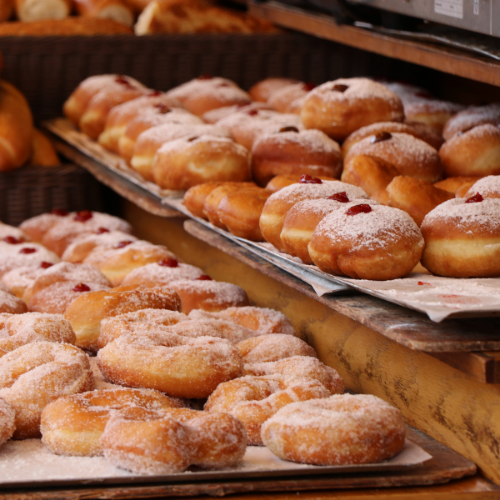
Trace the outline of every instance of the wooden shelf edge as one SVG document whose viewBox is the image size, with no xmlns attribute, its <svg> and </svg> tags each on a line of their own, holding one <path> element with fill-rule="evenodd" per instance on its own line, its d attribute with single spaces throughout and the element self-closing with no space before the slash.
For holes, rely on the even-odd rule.
<svg viewBox="0 0 500 500">
<path fill-rule="evenodd" d="M 318 37 L 389 57 L 416 64 L 458 76 L 494 85 L 500 86 L 500 64 L 486 57 L 475 56 L 460 50 L 434 44 L 402 39 L 372 32 L 359 28 L 347 25 L 338 25 L 332 17 L 323 14 L 311 13 L 272 1 L 267 3 L 257 3 L 253 0 L 248 0 L 249 12 L 258 17 L 262 17 L 280 26 L 299 31 Z"/>
</svg>

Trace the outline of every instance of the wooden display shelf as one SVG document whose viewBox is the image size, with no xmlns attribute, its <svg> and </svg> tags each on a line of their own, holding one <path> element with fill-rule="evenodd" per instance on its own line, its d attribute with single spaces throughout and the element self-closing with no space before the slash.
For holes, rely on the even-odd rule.
<svg viewBox="0 0 500 500">
<path fill-rule="evenodd" d="M 332 16 L 309 12 L 273 1 L 262 3 L 257 3 L 253 0 L 248 0 L 249 11 L 256 16 L 265 18 L 277 25 L 378 54 L 427 67 L 447 73 L 490 84 L 500 86 L 500 63 L 485 56 L 474 55 L 465 51 L 448 47 L 442 45 L 409 40 L 372 32 L 355 26 L 337 24 Z"/>
</svg>

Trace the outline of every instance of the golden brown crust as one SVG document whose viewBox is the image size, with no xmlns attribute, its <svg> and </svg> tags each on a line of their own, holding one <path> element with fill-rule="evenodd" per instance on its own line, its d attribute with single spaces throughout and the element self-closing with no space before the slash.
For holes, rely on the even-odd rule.
<svg viewBox="0 0 500 500">
<path fill-rule="evenodd" d="M 478 180 L 482 177 L 476 176 L 459 176 L 457 177 L 450 177 L 441 181 L 434 183 L 434 186 L 440 189 L 447 191 L 451 193 L 456 194 L 458 190 L 464 186 L 464 185 L 471 186 Z"/>
<path fill-rule="evenodd" d="M 134 23 L 135 17 L 133 11 L 126 3 L 119 0 L 74 0 L 74 4 L 79 15 L 94 18 L 99 18 L 110 19 L 123 24 L 128 27 L 131 27 Z"/>
<path fill-rule="evenodd" d="M 72 6 L 70 0 L 44 0 L 32 2 L 25 0 L 15 0 L 15 6 L 17 18 L 21 21 L 27 22 L 34 21 L 39 21 L 57 19 L 64 19 L 70 14 Z"/>
<path fill-rule="evenodd" d="M 61 165 L 61 162 L 50 140 L 47 136 L 37 129 L 35 129 L 33 137 L 32 152 L 27 165 L 36 166 L 51 167 Z"/>
<path fill-rule="evenodd" d="M 205 219 L 207 218 L 203 211 L 205 201 L 208 195 L 215 189 L 223 184 L 222 182 L 208 182 L 189 188 L 186 192 L 183 199 L 183 203 L 186 207 L 194 216 Z"/>
<path fill-rule="evenodd" d="M 256 83 L 250 88 L 249 93 L 251 97 L 254 101 L 266 103 L 273 92 L 286 87 L 293 84 L 301 83 L 297 80 L 289 78 L 277 77 L 270 77 Z"/>
<path fill-rule="evenodd" d="M 24 313 L 28 311 L 26 304 L 23 300 L 8 292 L 0 290 L 0 313 L 20 314 Z"/>
</svg>

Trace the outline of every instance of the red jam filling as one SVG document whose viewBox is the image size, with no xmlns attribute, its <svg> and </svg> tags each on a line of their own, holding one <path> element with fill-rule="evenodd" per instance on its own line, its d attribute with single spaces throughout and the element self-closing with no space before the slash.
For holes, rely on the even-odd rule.
<svg viewBox="0 0 500 500">
<path fill-rule="evenodd" d="M 249 110 L 247 114 L 250 116 L 255 116 L 259 114 L 259 111 L 254 109 L 250 109 L 252 110 Z"/>
<path fill-rule="evenodd" d="M 307 174 L 303 174 L 300 178 L 299 183 L 304 184 L 322 184 L 322 180 L 318 178 L 313 177 Z"/>
<path fill-rule="evenodd" d="M 49 213 L 54 215 L 61 216 L 67 216 L 69 212 L 63 209 L 53 208 Z"/>
<path fill-rule="evenodd" d="M 53 266 L 53 264 L 49 262 L 43 261 L 42 260 L 39 267 L 43 269 L 47 269 Z"/>
<path fill-rule="evenodd" d="M 298 133 L 299 131 L 297 127 L 293 126 L 286 126 L 282 127 L 277 131 L 278 133 L 289 132 L 293 132 Z"/>
<path fill-rule="evenodd" d="M 179 267 L 179 263 L 176 259 L 170 258 L 164 258 L 158 262 L 158 265 L 165 267 L 167 267 L 174 268 Z"/>
<path fill-rule="evenodd" d="M 344 93 L 349 87 L 348 85 L 342 84 L 335 84 L 332 88 L 333 91 L 338 91 L 336 92 Z"/>
<path fill-rule="evenodd" d="M 26 247 L 28 248 L 24 248 L 19 251 L 20 254 L 31 254 L 37 252 L 37 250 L 36 248 Z"/>
<path fill-rule="evenodd" d="M 352 207 L 351 207 L 346 211 L 346 215 L 356 215 L 362 213 L 369 213 L 372 211 L 372 207 L 370 205 L 366 204 L 359 204 L 361 205 L 356 205 Z"/>
<path fill-rule="evenodd" d="M 76 292 L 86 292 L 90 291 L 90 287 L 87 285 L 83 283 L 80 283 L 76 285 L 72 290 Z"/>
<path fill-rule="evenodd" d="M 198 80 L 209 80 L 213 78 L 214 77 L 210 74 L 203 74 L 198 77 Z"/>
<path fill-rule="evenodd" d="M 99 227 L 95 232 L 96 234 L 100 234 L 109 233 L 110 231 L 110 230 L 104 227 Z"/>
<path fill-rule="evenodd" d="M 125 240 L 117 243 L 114 248 L 118 249 L 123 248 L 134 242 L 130 240 Z"/>
<path fill-rule="evenodd" d="M 210 276 L 206 275 L 202 275 L 195 279 L 198 280 L 202 280 L 211 281 L 213 280 Z"/>
<path fill-rule="evenodd" d="M 431 284 L 426 282 L 418 281 L 418 285 L 427 285 L 431 286 Z"/>
<path fill-rule="evenodd" d="M 306 91 L 310 92 L 311 91 L 316 87 L 316 85 L 310 82 L 307 82 L 303 84 L 302 88 Z"/>
<path fill-rule="evenodd" d="M 343 203 L 346 203 L 350 201 L 348 197 L 346 192 L 339 192 L 341 193 L 337 193 L 327 198 L 328 199 L 336 201 Z"/>
<path fill-rule="evenodd" d="M 89 210 L 82 210 L 78 212 L 74 215 L 74 220 L 80 222 L 85 222 L 92 218 L 93 216 L 92 212 Z"/>
<path fill-rule="evenodd" d="M 161 114 L 167 114 L 171 112 L 172 110 L 172 109 L 164 104 L 163 104 L 160 103 L 153 106 L 157 109 L 158 109 L 158 113 Z"/>
<path fill-rule="evenodd" d="M 466 203 L 473 203 L 482 202 L 484 199 L 480 193 L 476 193 L 476 194 L 468 198 L 465 202 Z"/>
<path fill-rule="evenodd" d="M 12 236 L 5 236 L 7 237 L 3 238 L 3 241 L 9 244 L 13 244 L 13 245 L 22 243 L 22 240 Z"/>
</svg>

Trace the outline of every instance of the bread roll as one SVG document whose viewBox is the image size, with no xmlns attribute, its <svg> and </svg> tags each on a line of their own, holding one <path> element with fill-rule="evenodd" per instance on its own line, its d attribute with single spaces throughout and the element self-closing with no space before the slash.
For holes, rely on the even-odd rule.
<svg viewBox="0 0 500 500">
<path fill-rule="evenodd" d="M 13 13 L 14 9 L 14 1 L 12 0 L 2 0 L 0 3 L 0 22 L 3 22 L 8 21 L 11 17 Z"/>
<path fill-rule="evenodd" d="M 61 162 L 50 140 L 39 130 L 35 129 L 34 131 L 31 156 L 28 162 L 28 165 L 33 166 L 39 166 L 48 167 L 60 165 Z"/>
<path fill-rule="evenodd" d="M 120 0 L 74 0 L 76 10 L 80 15 L 89 17 L 98 18 L 111 19 L 130 27 L 133 25 L 135 18 L 132 10 L 130 7 Z"/>
<path fill-rule="evenodd" d="M 27 22 L 50 19 L 64 19 L 70 14 L 71 8 L 70 0 L 15 0 L 16 13 L 19 20 Z"/>
</svg>

